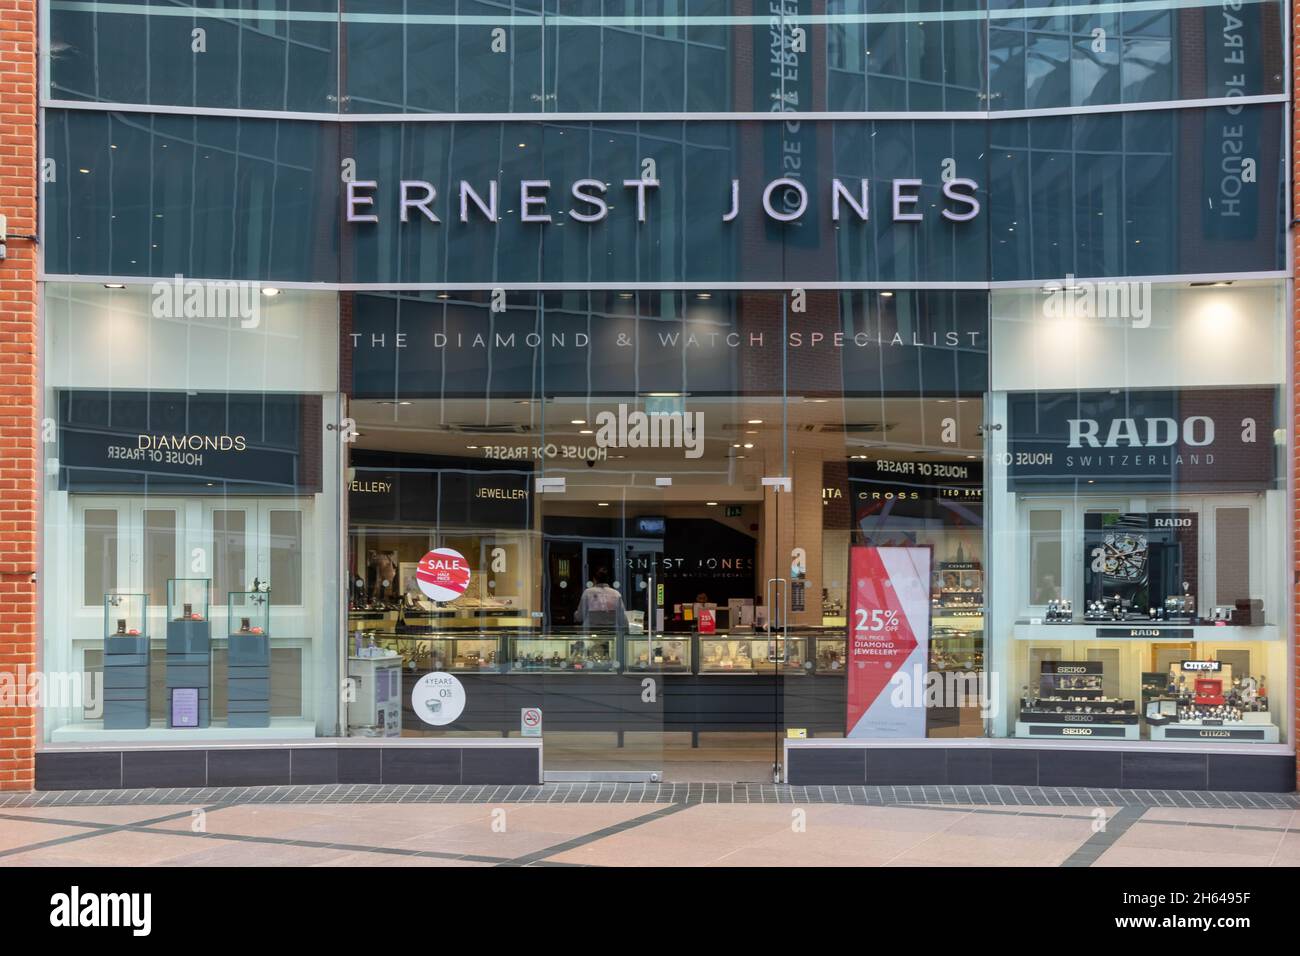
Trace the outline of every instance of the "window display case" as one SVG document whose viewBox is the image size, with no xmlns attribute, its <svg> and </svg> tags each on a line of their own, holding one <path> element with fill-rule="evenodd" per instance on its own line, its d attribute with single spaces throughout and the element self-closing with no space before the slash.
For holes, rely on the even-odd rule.
<svg viewBox="0 0 1300 956">
<path fill-rule="evenodd" d="M 553 634 L 546 636 L 515 637 L 511 639 L 510 670 L 515 672 L 616 673 L 620 671 L 620 662 L 617 656 L 618 637 L 612 633 L 600 634 Z"/>
<path fill-rule="evenodd" d="M 501 639 L 496 635 L 476 632 L 459 634 L 443 633 L 426 636 L 381 631 L 362 636 L 362 643 L 373 640 L 374 646 L 397 654 L 402 658 L 402 670 L 422 673 L 432 671 L 497 672 L 501 671 L 502 657 L 500 651 Z"/>
<path fill-rule="evenodd" d="M 269 727 L 270 721 L 270 593 L 259 591 L 229 592 L 227 609 L 228 637 L 226 658 L 228 671 L 227 686 L 227 722 L 230 727 Z"/>
<path fill-rule="evenodd" d="M 839 636 L 831 635 L 820 635 L 812 638 L 814 671 L 818 674 L 834 674 L 843 675 L 847 668 L 847 638 L 841 634 Z"/>
<path fill-rule="evenodd" d="M 150 646 L 147 631 L 147 594 L 108 593 L 104 599 L 104 703 L 103 720 L 105 729 L 141 729 L 150 726 Z"/>
<path fill-rule="evenodd" d="M 1152 696 L 1144 702 L 1145 714 L 1152 740 L 1213 740 L 1276 743 L 1280 737 L 1278 727 L 1272 722 L 1267 686 L 1263 678 L 1234 672 L 1232 663 L 1218 660 L 1186 660 L 1171 664 L 1167 674 L 1152 675 Z"/>
<path fill-rule="evenodd" d="M 174 728 L 205 728 L 209 726 L 211 713 L 212 649 L 209 603 L 210 579 L 169 579 L 167 583 L 168 615 L 166 626 L 166 684 L 168 699 L 168 726 Z"/>
<path fill-rule="evenodd" d="M 1104 662 L 1091 660 L 1075 661 L 1046 660 L 1041 663 L 1037 688 L 1026 684 L 1022 689 L 1016 731 L 1018 737 L 1063 737 L 1076 736 L 1136 739 L 1139 735 L 1139 717 L 1134 700 L 1108 696 L 1104 686 Z"/>
<path fill-rule="evenodd" d="M 798 650 L 799 642 L 792 638 L 784 641 L 780 632 L 772 632 L 771 637 L 765 636 L 722 634 L 700 637 L 700 674 L 731 673 L 773 673 L 791 660 L 802 661 L 802 652 Z"/>
<path fill-rule="evenodd" d="M 685 635 L 660 634 L 650 637 L 634 634 L 623 637 L 625 669 L 629 671 L 668 672 L 690 673 L 692 666 L 692 643 L 690 637 Z"/>
<path fill-rule="evenodd" d="M 176 621 L 207 622 L 209 615 L 209 599 L 211 580 L 206 579 L 169 579 L 167 583 L 168 603 L 168 621 Z"/>
</svg>

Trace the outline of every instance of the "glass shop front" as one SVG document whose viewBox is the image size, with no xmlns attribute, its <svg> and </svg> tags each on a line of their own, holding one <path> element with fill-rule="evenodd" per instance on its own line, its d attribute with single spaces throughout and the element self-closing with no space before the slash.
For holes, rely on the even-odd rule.
<svg viewBox="0 0 1300 956">
<path fill-rule="evenodd" d="M 1288 270 L 1286 56 L 1280 4 L 1245 4 L 1246 39 L 1224 39 L 1220 6 L 1018 19 L 1012 10 L 882 13 L 857 4 L 782 3 L 771 25 L 695 3 L 680 16 L 560 16 L 548 1 L 424 19 L 401 8 L 325 13 L 273 7 L 211 27 L 209 64 L 226 63 L 234 36 L 240 68 L 210 70 L 160 52 L 191 20 L 129 5 L 74 4 L 49 11 L 52 39 L 76 52 L 51 62 L 42 114 L 44 228 L 42 667 L 90 687 L 42 710 L 44 746 L 542 737 L 547 772 L 658 774 L 665 780 L 772 781 L 789 740 L 1001 740 L 1003 745 L 1293 748 L 1291 292 Z M 464 39 L 498 13 L 511 19 L 508 53 Z M 775 101 L 818 117 L 756 118 Z M 807 54 L 781 53 L 808 16 Z"/>
</svg>

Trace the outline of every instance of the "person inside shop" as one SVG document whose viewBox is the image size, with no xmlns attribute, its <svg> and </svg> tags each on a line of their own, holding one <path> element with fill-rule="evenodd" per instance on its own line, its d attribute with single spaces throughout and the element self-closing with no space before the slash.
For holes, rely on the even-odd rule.
<svg viewBox="0 0 1300 956">
<path fill-rule="evenodd" d="M 610 576 L 608 568 L 598 566 L 593 574 L 593 583 L 582 594 L 574 619 L 586 628 L 613 627 L 620 631 L 626 630 L 628 622 L 626 610 L 621 592 L 610 585 L 609 580 Z"/>
</svg>

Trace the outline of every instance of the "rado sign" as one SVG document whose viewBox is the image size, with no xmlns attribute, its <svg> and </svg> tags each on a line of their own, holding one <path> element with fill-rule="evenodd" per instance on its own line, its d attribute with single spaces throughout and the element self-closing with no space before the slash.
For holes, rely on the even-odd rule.
<svg viewBox="0 0 1300 956">
<path fill-rule="evenodd" d="M 1009 437 L 1005 463 L 1012 487 L 1033 484 L 1075 484 L 1182 485 L 1255 490 L 1272 486 L 1278 474 L 1273 434 L 1277 390 L 1270 388 L 1151 390 L 1019 393 L 1008 396 Z"/>
</svg>

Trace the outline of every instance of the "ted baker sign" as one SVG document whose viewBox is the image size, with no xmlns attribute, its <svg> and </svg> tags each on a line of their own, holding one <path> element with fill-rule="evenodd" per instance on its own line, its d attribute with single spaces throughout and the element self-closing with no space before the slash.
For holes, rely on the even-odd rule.
<svg viewBox="0 0 1300 956">
<path fill-rule="evenodd" d="M 378 180 L 355 180 L 345 183 L 344 202 L 347 223 L 379 223 L 384 215 L 395 215 L 403 225 L 415 219 L 440 224 L 445 216 L 455 216 L 462 225 L 475 221 L 497 224 L 502 192 L 508 190 L 516 195 L 509 200 L 521 223 L 552 223 L 558 215 L 588 225 L 608 218 L 615 195 L 633 202 L 637 222 L 647 222 L 651 200 L 661 182 L 652 178 L 623 179 L 618 187 L 596 178 L 584 178 L 560 185 L 549 179 L 525 179 L 507 185 L 495 180 L 477 184 L 460 179 L 449 208 L 441 212 L 438 188 L 424 180 L 400 180 L 395 195 L 384 200 Z M 811 195 L 805 182 L 787 176 L 771 180 L 755 191 L 765 217 L 778 222 L 799 221 L 815 202 L 827 203 L 833 220 L 871 220 L 870 180 L 832 178 L 825 196 Z M 949 178 L 940 183 L 944 206 L 931 214 L 955 223 L 974 220 L 981 211 L 978 182 L 967 178 Z M 925 182 L 918 178 L 889 179 L 889 207 L 883 212 L 894 222 L 923 222 L 921 190 Z M 722 222 L 730 222 L 740 218 L 745 190 L 740 179 L 731 179 L 729 193 L 719 197 L 718 210 Z"/>
</svg>

